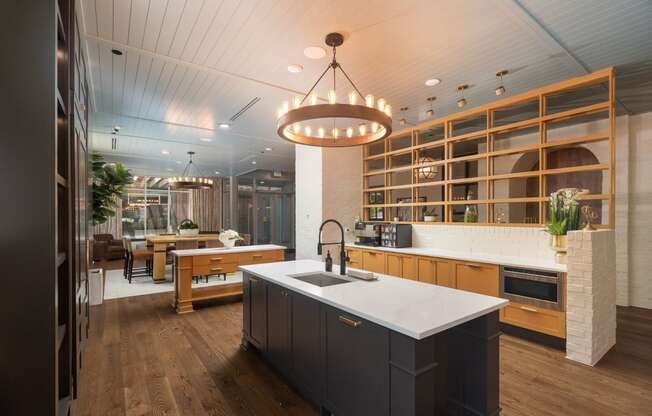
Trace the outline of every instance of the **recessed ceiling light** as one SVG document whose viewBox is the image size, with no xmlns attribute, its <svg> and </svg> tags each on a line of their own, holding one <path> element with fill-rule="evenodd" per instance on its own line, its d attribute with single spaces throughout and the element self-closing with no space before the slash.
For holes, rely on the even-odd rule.
<svg viewBox="0 0 652 416">
<path fill-rule="evenodd" d="M 211 142 L 212 140 L 212 138 L 203 137 L 202 136 L 199 140 L 203 142 Z"/>
<path fill-rule="evenodd" d="M 438 85 L 441 81 L 441 80 L 437 78 L 433 78 L 425 81 L 425 85 L 428 86 L 433 86 Z"/>
<path fill-rule="evenodd" d="M 325 49 L 319 46 L 311 46 L 304 49 L 304 55 L 309 58 L 312 59 L 320 59 L 327 55 Z"/>
<path fill-rule="evenodd" d="M 121 126 L 117 125 L 116 124 L 113 128 L 114 131 L 117 132 L 121 130 Z"/>
<path fill-rule="evenodd" d="M 273 150 L 271 147 L 267 147 L 266 146 L 265 151 L 270 152 Z"/>
<path fill-rule="evenodd" d="M 230 124 L 228 123 L 220 123 L 218 126 L 223 129 L 226 129 L 230 128 Z"/>
<path fill-rule="evenodd" d="M 257 164 L 256 160 L 252 160 L 251 164 L 254 165 L 256 165 Z"/>
<path fill-rule="evenodd" d="M 290 73 L 299 73 L 303 71 L 303 66 L 299 64 L 292 64 L 288 66 L 287 69 Z"/>
<path fill-rule="evenodd" d="M 216 176 L 217 175 L 218 175 L 222 174 L 218 171 L 215 171 Z"/>
<path fill-rule="evenodd" d="M 160 152 L 164 155 L 169 155 L 170 153 L 169 151 L 164 149 L 165 150 L 163 150 Z"/>
<path fill-rule="evenodd" d="M 112 49 L 111 52 L 115 55 L 119 56 L 123 55 L 123 52 L 117 49 Z"/>
<path fill-rule="evenodd" d="M 260 181 L 260 184 L 263 185 L 266 183 L 264 181 Z"/>
<path fill-rule="evenodd" d="M 166 171 L 170 171 L 170 172 L 174 170 L 170 168 L 166 168 Z"/>
<path fill-rule="evenodd" d="M 176 164 L 182 164 L 182 161 L 175 161 Z"/>
</svg>

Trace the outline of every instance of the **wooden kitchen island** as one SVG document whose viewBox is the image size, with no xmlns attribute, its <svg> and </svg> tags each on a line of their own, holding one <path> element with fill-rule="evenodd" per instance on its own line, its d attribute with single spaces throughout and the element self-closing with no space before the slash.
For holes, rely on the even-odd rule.
<svg viewBox="0 0 652 416">
<path fill-rule="evenodd" d="M 154 283 L 160 283 L 165 281 L 165 268 L 167 253 L 167 245 L 179 241 L 195 241 L 202 242 L 219 240 L 219 236 L 216 234 L 200 234 L 198 235 L 191 236 L 169 235 L 150 235 L 146 236 L 147 243 L 153 245 L 154 254 L 153 259 L 153 275 L 152 275 Z"/>
<path fill-rule="evenodd" d="M 284 260 L 284 251 L 287 247 L 269 244 L 263 245 L 239 246 L 231 248 L 217 248 L 182 250 L 176 250 L 171 252 L 174 258 L 173 274 L 175 284 L 174 301 L 173 305 L 179 314 L 193 312 L 193 302 L 239 295 L 243 293 L 242 281 L 192 289 L 192 276 L 216 275 L 237 272 L 240 265 L 245 265 L 276 262 Z"/>
</svg>

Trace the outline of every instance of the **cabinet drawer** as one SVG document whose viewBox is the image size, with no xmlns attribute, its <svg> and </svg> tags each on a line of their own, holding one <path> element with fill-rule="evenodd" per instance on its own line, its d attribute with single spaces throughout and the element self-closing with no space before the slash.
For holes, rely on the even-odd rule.
<svg viewBox="0 0 652 416">
<path fill-rule="evenodd" d="M 554 336 L 561 338 L 566 338 L 565 313 L 561 311 L 557 311 L 511 302 L 507 306 L 500 311 L 500 318 L 501 322 Z"/>
<path fill-rule="evenodd" d="M 470 262 L 455 262 L 455 269 L 456 287 L 459 289 L 481 294 L 498 297 L 499 295 L 499 267 L 494 265 Z"/>
<path fill-rule="evenodd" d="M 239 253 L 238 256 L 238 261 L 240 265 L 250 264 L 265 263 L 278 261 L 282 261 L 284 257 L 283 251 L 277 250 L 275 251 L 258 251 Z"/>
<path fill-rule="evenodd" d="M 361 250 L 351 249 L 347 249 L 347 255 L 350 259 L 350 263 L 354 263 L 361 264 L 362 262 L 362 254 Z"/>
<path fill-rule="evenodd" d="M 238 270 L 238 263 L 220 263 L 218 264 L 212 264 L 198 265 L 193 267 L 193 275 L 208 275 L 224 273 L 232 273 Z"/>
<path fill-rule="evenodd" d="M 384 274 L 385 272 L 385 254 L 380 252 L 364 251 L 363 254 L 363 269 L 372 272 Z"/>
<path fill-rule="evenodd" d="M 213 254 L 211 255 L 193 256 L 193 266 L 216 265 L 224 263 L 237 263 L 238 259 L 238 254 Z"/>
</svg>

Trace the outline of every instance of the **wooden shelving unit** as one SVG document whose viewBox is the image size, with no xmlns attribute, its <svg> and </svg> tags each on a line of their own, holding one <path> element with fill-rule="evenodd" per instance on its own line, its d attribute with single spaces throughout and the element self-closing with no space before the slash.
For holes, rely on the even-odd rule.
<svg viewBox="0 0 652 416">
<path fill-rule="evenodd" d="M 585 76 L 571 79 L 399 131 L 382 141 L 364 146 L 362 208 L 365 221 L 430 224 L 491 225 L 514 225 L 540 227 L 546 220 L 546 204 L 550 193 L 565 184 L 576 187 L 583 179 L 590 193 L 582 197 L 582 203 L 592 204 L 599 213 L 602 227 L 613 227 L 614 223 L 615 99 L 615 75 L 612 67 Z M 564 158 L 561 149 L 577 149 L 582 152 L 605 142 L 608 148 L 592 160 L 586 155 Z M 463 222 L 467 206 L 478 214 L 478 222 Z M 593 122 L 602 131 L 578 132 L 586 122 Z M 533 161 L 527 169 L 519 168 L 518 164 L 529 159 Z M 425 210 L 435 215 L 435 221 L 424 220 Z M 511 164 L 512 170 L 504 171 Z"/>
</svg>

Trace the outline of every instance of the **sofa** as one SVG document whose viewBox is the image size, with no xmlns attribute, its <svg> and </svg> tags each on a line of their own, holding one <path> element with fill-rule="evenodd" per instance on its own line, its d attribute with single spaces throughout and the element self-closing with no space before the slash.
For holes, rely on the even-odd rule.
<svg viewBox="0 0 652 416">
<path fill-rule="evenodd" d="M 94 234 L 93 251 L 93 260 L 95 261 L 123 259 L 125 254 L 122 240 L 114 239 L 113 234 Z"/>
</svg>

